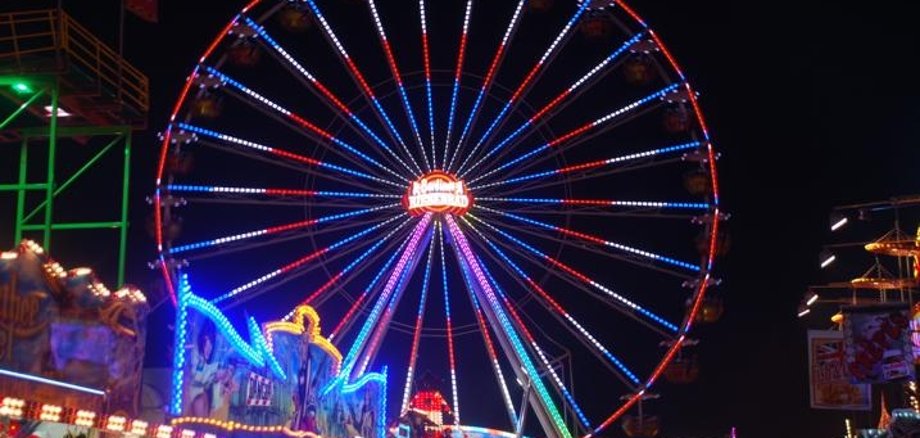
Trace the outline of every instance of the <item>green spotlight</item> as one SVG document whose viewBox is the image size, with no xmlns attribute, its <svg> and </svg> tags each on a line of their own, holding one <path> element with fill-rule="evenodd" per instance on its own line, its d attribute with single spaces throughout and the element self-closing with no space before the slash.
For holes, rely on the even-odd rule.
<svg viewBox="0 0 920 438">
<path fill-rule="evenodd" d="M 21 82 L 16 82 L 11 85 L 14 92 L 18 94 L 28 94 L 33 92 L 33 90 L 28 83 Z"/>
</svg>

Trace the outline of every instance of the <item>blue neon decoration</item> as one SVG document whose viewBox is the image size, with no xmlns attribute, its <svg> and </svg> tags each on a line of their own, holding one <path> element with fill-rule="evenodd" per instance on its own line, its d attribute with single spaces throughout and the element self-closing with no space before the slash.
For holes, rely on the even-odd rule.
<svg viewBox="0 0 920 438">
<path fill-rule="evenodd" d="M 172 415 L 176 416 L 181 415 L 182 395 L 187 336 L 187 298 L 191 291 L 188 283 L 187 274 L 180 274 L 179 279 L 175 328 L 176 332 L 174 350 L 172 384 L 172 398 L 170 408 Z M 162 257 L 160 257 L 160 263 L 164 262 Z"/>
<path fill-rule="evenodd" d="M 185 362 L 186 350 L 185 346 L 188 333 L 188 309 L 192 308 L 200 312 L 214 323 L 222 336 L 229 341 L 233 349 L 251 364 L 260 368 L 267 367 L 279 380 L 287 380 L 286 376 L 281 365 L 270 349 L 262 331 L 255 319 L 250 317 L 247 321 L 250 343 L 245 341 L 218 308 L 192 292 L 188 279 L 188 275 L 183 273 L 179 278 L 179 293 L 177 306 L 176 345 L 174 359 L 172 400 L 170 406 L 170 414 L 177 416 L 182 414 L 181 406 L 183 381 L 183 369 Z M 378 382 L 385 386 L 382 389 L 384 409 L 380 414 L 385 415 L 385 399 L 387 379 L 387 367 L 378 373 L 365 373 L 353 382 L 346 382 L 339 377 L 330 382 L 330 387 L 341 384 L 343 393 L 350 393 L 358 390 L 369 382 Z M 96 391 L 91 389 L 70 385 L 77 389 Z M 381 417 L 380 422 L 382 428 L 385 423 Z M 0 369 L 0 374 L 6 374 L 5 370 Z"/>
<path fill-rule="evenodd" d="M 179 279 L 179 294 L 177 303 L 176 322 L 176 337 L 173 366 L 173 388 L 171 408 L 171 413 L 176 416 L 181 414 L 182 391 L 187 338 L 188 334 L 188 308 L 194 309 L 200 312 L 214 323 L 222 336 L 229 341 L 234 350 L 254 366 L 261 367 L 268 365 L 272 372 L 283 381 L 287 378 L 276 359 L 267 348 L 267 344 L 255 320 L 250 319 L 249 324 L 250 336 L 254 345 L 247 343 L 218 308 L 206 300 L 194 294 L 191 289 L 187 274 L 180 274 Z"/>
<path fill-rule="evenodd" d="M 249 331 L 249 335 L 252 342 L 257 353 L 261 355 L 273 373 L 282 380 L 286 380 L 286 376 L 280 364 L 269 347 L 262 330 L 252 316 L 247 321 Z"/>
</svg>

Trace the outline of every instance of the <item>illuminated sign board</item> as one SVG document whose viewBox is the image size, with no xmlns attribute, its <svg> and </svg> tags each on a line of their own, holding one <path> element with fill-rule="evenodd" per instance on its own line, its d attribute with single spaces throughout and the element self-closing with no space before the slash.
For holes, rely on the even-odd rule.
<svg viewBox="0 0 920 438">
<path fill-rule="evenodd" d="M 404 205 L 410 214 L 417 215 L 428 212 L 441 213 L 464 214 L 472 204 L 472 198 L 463 182 L 448 174 L 436 171 L 426 175 L 416 181 L 411 182 L 407 193 L 403 200 Z"/>
</svg>

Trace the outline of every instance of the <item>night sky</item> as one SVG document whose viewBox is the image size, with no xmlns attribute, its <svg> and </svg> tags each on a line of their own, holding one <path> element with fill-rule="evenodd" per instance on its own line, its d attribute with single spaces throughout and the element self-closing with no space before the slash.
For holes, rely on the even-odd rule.
<svg viewBox="0 0 920 438">
<path fill-rule="evenodd" d="M 723 154 L 719 163 L 723 206 L 730 214 L 731 251 L 717 269 L 724 282 L 715 291 L 725 299 L 726 312 L 719 324 L 699 328 L 702 373 L 698 382 L 688 386 L 658 385 L 663 397 L 648 408 L 663 418 L 665 436 L 719 436 L 735 425 L 740 437 L 797 436 L 842 436 L 843 415 L 808 409 L 805 328 L 826 328 L 824 322 L 798 320 L 794 314 L 807 285 L 828 282 L 861 266 L 862 261 L 834 272 L 819 272 L 816 257 L 822 245 L 842 240 L 828 233 L 828 216 L 831 206 L 915 193 L 920 189 L 915 176 L 920 143 L 920 88 L 910 67 L 920 36 L 908 1 L 885 1 L 861 8 L 823 0 L 794 3 L 746 2 L 710 0 L 692 2 L 635 0 L 631 4 L 667 43 L 698 92 L 717 148 Z M 152 288 L 157 279 L 144 265 L 154 258 L 154 245 L 142 226 L 150 212 L 142 199 L 152 191 L 158 143 L 155 138 L 187 75 L 205 46 L 243 3 L 231 0 L 160 1 L 160 24 L 149 24 L 127 17 L 126 58 L 150 76 L 152 104 L 149 130 L 136 136 L 128 281 Z M 117 1 L 63 1 L 69 12 L 105 38 L 115 39 Z M 165 365 L 171 312 L 165 305 L 152 316 L 149 355 L 151 364 Z M 876 226 L 843 238 L 870 239 Z M 872 417 L 855 416 L 856 422 L 872 422 Z M 912 233 L 916 223 L 904 223 L 905 230 Z M 614 436 L 621 434 L 618 424 L 610 432 Z M 6 1 L 0 10 L 14 9 Z"/>
</svg>

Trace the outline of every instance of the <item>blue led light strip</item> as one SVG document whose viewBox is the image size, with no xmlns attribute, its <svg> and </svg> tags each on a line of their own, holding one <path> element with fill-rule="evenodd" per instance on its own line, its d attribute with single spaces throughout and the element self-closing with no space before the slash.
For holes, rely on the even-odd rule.
<svg viewBox="0 0 920 438">
<path fill-rule="evenodd" d="M 105 391 L 100 390 L 51 379 L 46 378 L 29 374 L 21 373 L 0 368 L 0 375 L 33 382 L 46 384 L 58 387 L 77 391 L 104 397 L 106 395 Z"/>
<path fill-rule="evenodd" d="M 564 312 L 561 316 L 566 320 L 577 330 L 588 339 L 590 343 L 627 376 L 634 384 L 640 384 L 638 377 L 630 370 L 625 365 L 622 361 L 610 352 L 589 332 L 568 313 Z M 474 229 L 493 251 L 503 260 L 526 282 L 531 282 L 536 283 L 496 245 L 474 228 Z M 487 276 L 494 282 L 501 295 L 503 292 L 489 272 L 487 266 L 485 268 Z M 472 224 L 467 223 L 472 228 Z"/>
<path fill-rule="evenodd" d="M 527 174 L 516 177 L 471 187 L 471 190 L 479 190 L 485 188 L 515 183 L 561 174 L 578 171 L 582 172 L 590 169 L 635 160 L 654 157 L 663 154 L 686 151 L 698 148 L 703 144 L 695 141 L 635 153 L 584 163 L 575 164 L 551 170 Z"/>
<path fill-rule="evenodd" d="M 396 60 L 391 46 L 385 32 L 382 21 L 377 10 L 375 0 L 366 0 L 371 10 L 377 32 L 392 74 L 394 78 L 401 100 L 411 127 L 425 164 L 429 171 L 434 169 L 428 159 L 412 106 L 408 98 Z"/>
<path fill-rule="evenodd" d="M 364 300 L 378 282 L 403 250 L 408 242 L 408 238 L 399 245 L 396 251 L 393 252 L 385 264 L 380 268 L 371 281 L 364 289 L 360 297 L 356 300 L 356 304 Z M 330 342 L 340 334 L 340 330 L 351 316 L 353 316 L 357 310 L 357 308 L 351 308 L 348 312 L 338 326 L 333 330 L 328 338 Z"/>
<path fill-rule="evenodd" d="M 458 52 L 450 105 L 447 129 L 444 148 L 444 156 L 439 168 L 443 170 L 448 165 L 448 160 L 449 150 L 456 112 L 456 107 L 460 82 L 463 70 L 469 25 L 469 20 L 473 4 L 473 0 L 467 0 L 467 2 L 462 31 Z"/>
<path fill-rule="evenodd" d="M 328 169 L 360 178 L 377 182 L 397 187 L 404 188 L 404 184 L 397 183 L 362 172 L 316 159 L 240 138 L 225 134 L 216 131 L 185 123 L 177 123 L 176 125 L 180 130 L 219 140 L 239 146 L 259 151 L 277 156 L 316 166 L 320 168 Z"/>
</svg>

